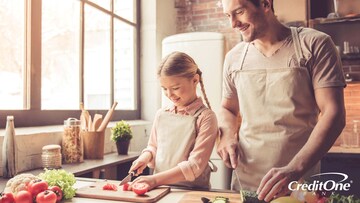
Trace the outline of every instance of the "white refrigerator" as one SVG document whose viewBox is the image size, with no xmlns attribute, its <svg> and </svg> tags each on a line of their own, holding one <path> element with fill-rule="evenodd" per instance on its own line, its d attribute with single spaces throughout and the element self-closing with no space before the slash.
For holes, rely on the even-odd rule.
<svg viewBox="0 0 360 203">
<path fill-rule="evenodd" d="M 191 33 L 186 33 L 169 36 L 162 41 L 162 58 L 174 51 L 181 51 L 191 56 L 195 61 L 203 73 L 204 84 L 206 93 L 213 111 L 217 113 L 220 107 L 222 91 L 222 70 L 225 53 L 225 39 L 223 34 L 214 32 L 189 32 Z M 215 164 L 218 169 L 217 171 L 211 173 L 211 185 L 212 189 L 230 189 L 231 174 L 231 170 L 226 167 L 214 149 L 210 160 Z M 170 101 L 162 93 L 162 106 L 166 106 Z M 202 95 L 200 88 L 197 89 L 198 95 Z"/>
</svg>

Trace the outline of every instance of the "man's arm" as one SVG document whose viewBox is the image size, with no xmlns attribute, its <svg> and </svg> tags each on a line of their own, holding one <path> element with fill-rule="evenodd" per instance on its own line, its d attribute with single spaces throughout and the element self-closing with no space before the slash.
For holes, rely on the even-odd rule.
<svg viewBox="0 0 360 203">
<path fill-rule="evenodd" d="M 220 132 L 220 140 L 217 144 L 217 152 L 224 162 L 227 167 L 232 168 L 236 168 L 239 154 L 238 133 L 238 123 L 237 116 L 239 112 L 239 104 L 237 99 L 229 99 L 223 98 L 221 107 L 218 116 L 218 120 Z"/>
<path fill-rule="evenodd" d="M 326 154 L 342 131 L 345 125 L 345 111 L 344 102 L 343 87 L 332 87 L 330 88 L 320 88 L 315 90 L 315 98 L 321 113 L 319 120 L 306 143 L 290 162 L 287 166 L 278 168 L 271 169 L 263 178 L 257 191 L 259 195 L 260 200 L 265 199 L 265 201 L 270 201 L 275 195 L 280 196 L 285 194 L 289 183 L 294 180 L 298 180 L 302 176 Z"/>
</svg>

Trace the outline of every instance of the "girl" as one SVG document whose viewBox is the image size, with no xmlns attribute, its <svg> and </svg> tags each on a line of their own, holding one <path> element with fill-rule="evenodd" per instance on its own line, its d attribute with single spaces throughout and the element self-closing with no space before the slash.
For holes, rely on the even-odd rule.
<svg viewBox="0 0 360 203">
<path fill-rule="evenodd" d="M 141 174 L 146 167 L 154 168 L 154 174 L 147 176 L 141 176 L 134 180 L 129 187 L 135 183 L 145 183 L 150 189 L 164 184 L 209 189 L 210 168 L 208 162 L 218 133 L 217 120 L 215 114 L 211 109 L 205 92 L 200 69 L 191 57 L 184 53 L 178 52 L 173 52 L 164 58 L 160 65 L 157 73 L 160 83 L 165 95 L 172 101 L 173 105 L 170 107 L 158 110 L 154 122 L 147 147 L 142 152 L 138 159 L 133 162 L 129 172 L 136 171 L 136 175 Z M 199 82 L 207 108 L 203 103 L 202 99 L 196 95 L 196 87 Z"/>
</svg>

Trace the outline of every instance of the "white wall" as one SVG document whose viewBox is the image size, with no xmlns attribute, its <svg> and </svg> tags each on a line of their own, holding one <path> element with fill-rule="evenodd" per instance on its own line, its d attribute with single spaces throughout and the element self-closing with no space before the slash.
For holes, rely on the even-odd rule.
<svg viewBox="0 0 360 203">
<path fill-rule="evenodd" d="M 152 121 L 154 118 L 156 112 L 161 106 L 161 95 L 160 86 L 156 74 L 157 67 L 161 60 L 161 46 L 163 38 L 172 35 L 176 33 L 176 16 L 177 12 L 174 6 L 174 0 L 141 0 L 141 53 L 140 57 L 141 97 L 141 119 Z"/>
</svg>

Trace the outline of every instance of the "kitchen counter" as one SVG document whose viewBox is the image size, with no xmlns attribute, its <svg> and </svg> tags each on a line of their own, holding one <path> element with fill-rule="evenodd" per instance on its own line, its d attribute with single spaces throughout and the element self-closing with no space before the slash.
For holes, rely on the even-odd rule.
<svg viewBox="0 0 360 203">
<path fill-rule="evenodd" d="M 360 147 L 356 147 L 350 148 L 338 146 L 335 146 L 331 147 L 331 148 L 328 153 L 333 154 L 335 153 L 340 154 L 360 154 Z"/>
<path fill-rule="evenodd" d="M 80 176 L 90 172 L 98 171 L 103 168 L 107 167 L 116 166 L 122 164 L 128 163 L 134 161 L 140 154 L 140 152 L 129 152 L 128 155 L 119 155 L 116 153 L 105 154 L 103 159 L 99 159 L 93 160 L 85 159 L 83 163 L 65 164 L 62 165 L 62 169 L 66 170 L 68 172 L 72 173 L 76 176 Z M 30 173 L 36 175 L 41 174 L 44 170 L 42 169 L 35 169 L 35 170 L 20 172 L 23 173 Z M 0 178 L 0 191 L 4 191 L 3 190 L 8 179 L 6 179 Z"/>
<path fill-rule="evenodd" d="M 189 192 L 193 192 L 194 190 L 183 189 L 175 188 L 171 188 L 170 192 L 160 199 L 157 203 L 168 203 L 179 202 L 184 196 L 186 194 Z M 127 202 L 125 201 L 103 200 L 101 199 L 83 198 L 81 197 L 75 197 L 71 199 L 62 202 L 69 203 L 88 203 L 97 202 L 104 203 Z M 77 178 L 77 181 L 74 187 L 77 188 L 83 187 L 88 185 L 92 183 L 98 179 L 82 178 Z M 236 194 L 238 194 L 236 192 L 228 190 L 210 190 L 210 192 L 216 194 L 223 193 Z M 198 202 L 201 202 L 200 197 Z"/>
</svg>

